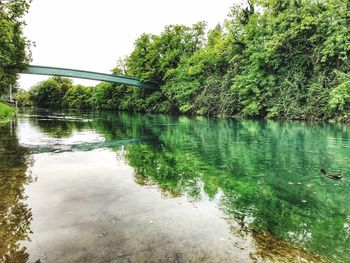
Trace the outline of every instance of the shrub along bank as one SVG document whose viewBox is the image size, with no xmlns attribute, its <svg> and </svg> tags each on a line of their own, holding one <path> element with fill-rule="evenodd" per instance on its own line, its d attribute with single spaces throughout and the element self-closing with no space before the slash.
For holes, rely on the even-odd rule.
<svg viewBox="0 0 350 263">
<path fill-rule="evenodd" d="M 15 109 L 9 106 L 4 103 L 0 102 L 0 124 L 8 122 L 10 119 L 14 117 L 16 112 Z"/>
</svg>

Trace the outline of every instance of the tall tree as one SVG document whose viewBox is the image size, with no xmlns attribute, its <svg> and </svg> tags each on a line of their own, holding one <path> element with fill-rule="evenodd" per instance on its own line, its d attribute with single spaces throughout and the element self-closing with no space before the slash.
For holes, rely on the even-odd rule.
<svg viewBox="0 0 350 263">
<path fill-rule="evenodd" d="M 23 34 L 23 27 L 25 24 L 23 17 L 28 11 L 31 0 L 6 0 L 4 1 L 0 1 L 0 94 L 6 93 L 10 86 L 15 84 L 17 80 L 17 74 L 24 68 L 31 58 L 29 49 L 31 42 L 26 39 Z"/>
</svg>

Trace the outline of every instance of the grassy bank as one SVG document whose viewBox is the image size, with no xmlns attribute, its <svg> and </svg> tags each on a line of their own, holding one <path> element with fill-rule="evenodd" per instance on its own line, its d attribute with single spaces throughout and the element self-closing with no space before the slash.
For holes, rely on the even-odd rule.
<svg viewBox="0 0 350 263">
<path fill-rule="evenodd" d="M 16 112 L 15 109 L 1 102 L 0 103 L 0 124 L 3 123 L 7 122 L 12 118 L 14 117 Z"/>
</svg>

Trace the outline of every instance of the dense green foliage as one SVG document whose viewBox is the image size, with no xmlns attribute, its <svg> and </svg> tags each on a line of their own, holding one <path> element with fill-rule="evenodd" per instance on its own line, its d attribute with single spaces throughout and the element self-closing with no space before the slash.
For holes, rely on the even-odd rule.
<svg viewBox="0 0 350 263">
<path fill-rule="evenodd" d="M 103 83 L 94 88 L 85 90 L 81 87 L 72 93 L 80 93 L 73 95 L 87 101 L 74 102 L 64 103 L 60 102 L 61 106 L 77 108 L 89 108 L 120 110 L 215 115 L 239 115 L 252 118 L 278 118 L 322 120 L 327 119 L 350 120 L 350 5 L 348 0 L 287 0 L 282 2 L 277 0 L 251 0 L 244 6 L 234 6 L 225 22 L 206 33 L 206 26 L 203 21 L 192 26 L 174 25 L 167 26 L 159 35 L 144 34 L 136 40 L 134 50 L 125 61 L 119 61 L 114 73 L 134 76 L 142 80 L 158 82 L 161 87 L 159 91 L 150 91 L 113 84 Z M 39 106 L 58 107 L 55 92 L 47 89 L 52 94 L 53 104 L 48 100 L 46 105 L 39 103 L 33 103 Z"/>
<path fill-rule="evenodd" d="M 233 7 L 224 27 L 218 26 L 209 32 L 206 43 L 200 48 L 195 48 L 193 54 L 183 53 L 176 66 L 165 66 L 162 89 L 163 100 L 158 100 L 157 103 L 170 102 L 172 107 L 184 113 L 221 114 L 238 114 L 248 117 L 271 117 L 322 119 L 336 117 L 349 118 L 349 96 L 350 16 L 349 2 L 345 0 L 335 1 L 288 0 L 283 2 L 275 0 L 249 1 L 246 7 Z M 143 35 L 136 43 L 135 49 L 128 59 L 128 71 L 138 77 L 148 80 L 159 81 L 152 73 L 157 71 L 163 65 L 153 58 L 154 53 L 161 53 L 162 49 L 146 48 L 142 49 L 143 53 L 138 51 L 150 40 Z M 160 38 L 166 34 L 162 32 Z M 172 39 L 166 39 L 172 43 Z"/>
<path fill-rule="evenodd" d="M 60 109 L 64 108 L 77 109 L 118 109 L 119 102 L 121 104 L 120 97 L 118 94 L 120 89 L 124 89 L 124 87 L 115 87 L 114 85 L 107 83 L 102 83 L 94 87 L 86 87 L 79 85 L 74 86 L 71 79 L 59 77 L 53 77 L 35 85 L 28 91 L 20 90 L 15 94 L 15 98 L 20 106 L 35 106 L 41 108 L 51 108 Z"/>
<path fill-rule="evenodd" d="M 72 98 L 67 97 L 67 101 L 64 100 L 67 91 L 73 87 L 72 82 L 70 79 L 58 77 L 54 77 L 44 81 L 43 81 L 32 87 L 29 92 L 29 96 L 32 101 L 34 106 L 46 108 L 61 108 L 65 106 L 69 106 L 73 105 L 77 93 L 73 91 L 69 94 L 71 94 Z M 26 96 L 18 97 L 16 94 L 16 97 L 19 101 L 20 105 L 21 104 L 25 103 L 21 101 L 22 97 L 26 98 Z"/>
<path fill-rule="evenodd" d="M 16 100 L 19 107 L 23 107 L 32 106 L 33 104 L 32 100 L 31 95 L 28 91 L 22 89 L 18 89 L 15 94 L 13 98 L 15 100 Z"/>
<path fill-rule="evenodd" d="M 0 103 L 0 124 L 3 123 L 7 122 L 9 120 L 14 116 L 16 111 L 15 110 L 14 108 L 10 107 L 5 104 L 1 102 Z"/>
<path fill-rule="evenodd" d="M 68 89 L 63 98 L 64 102 L 67 103 L 68 108 L 77 109 L 85 109 L 90 108 L 91 88 L 89 87 L 85 87 L 81 85 L 76 85 L 78 86 L 74 86 L 69 89 Z"/>
<path fill-rule="evenodd" d="M 13 1 L 0 1 L 0 95 L 8 91 L 10 85 L 15 85 L 17 78 L 17 73 L 23 69 L 30 59 L 30 55 L 27 50 L 30 44 L 24 36 L 22 31 L 24 24 L 23 17 L 28 10 L 29 6 L 30 0 L 17 0 Z"/>
</svg>

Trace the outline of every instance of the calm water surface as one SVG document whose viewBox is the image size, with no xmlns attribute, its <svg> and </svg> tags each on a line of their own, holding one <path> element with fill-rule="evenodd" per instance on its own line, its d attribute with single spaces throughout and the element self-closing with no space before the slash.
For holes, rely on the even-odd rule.
<svg viewBox="0 0 350 263">
<path fill-rule="evenodd" d="M 293 122 L 256 121 L 178 117 L 154 115 L 135 115 L 123 113 L 67 113 L 36 111 L 21 112 L 17 119 L 5 126 L 0 126 L 0 262 L 350 262 L 350 127 L 345 125 Z M 335 172 L 344 172 L 344 179 L 337 181 L 326 178 L 319 173 L 320 168 Z"/>
</svg>

